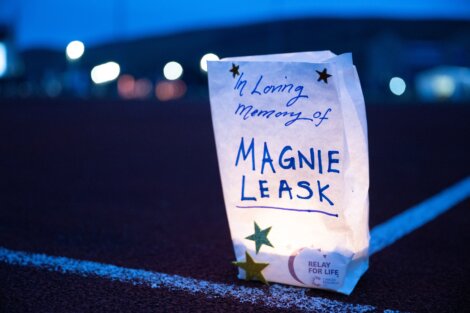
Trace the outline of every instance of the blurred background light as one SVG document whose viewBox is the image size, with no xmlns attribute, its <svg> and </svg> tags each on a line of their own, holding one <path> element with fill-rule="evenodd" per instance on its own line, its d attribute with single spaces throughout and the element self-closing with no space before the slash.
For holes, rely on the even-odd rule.
<svg viewBox="0 0 470 313">
<path fill-rule="evenodd" d="M 151 81 L 145 78 L 141 78 L 136 81 L 135 84 L 134 94 L 135 98 L 144 99 L 148 97 L 151 93 L 153 88 L 152 83 Z"/>
<path fill-rule="evenodd" d="M 92 98 L 155 99 L 157 81 L 184 79 L 187 89 L 186 98 L 197 101 L 208 100 L 207 79 L 207 62 L 223 56 L 259 55 L 292 51 L 311 51 L 322 47 L 337 53 L 351 51 L 360 74 L 367 103 L 407 103 L 416 101 L 435 102 L 468 102 L 470 98 L 468 78 L 470 42 L 470 1 L 457 0 L 453 7 L 445 0 L 430 0 L 430 3 L 417 0 L 408 0 L 406 6 L 397 2 L 364 1 L 374 5 L 358 5 L 359 0 L 347 0 L 340 2 L 321 2 L 261 0 L 255 3 L 244 0 L 229 10 L 212 0 L 201 4 L 187 0 L 166 2 L 121 0 L 94 2 L 90 0 L 68 3 L 52 0 L 43 0 L 39 6 L 33 0 L 17 1 L 8 0 L 0 2 L 0 78 L 0 97 L 19 97 L 27 94 L 33 97 L 48 97 L 43 83 L 44 73 L 53 72 L 63 86 L 60 96 L 87 99 Z M 125 69 L 127 75 L 108 87 L 96 87 L 89 74 L 92 67 L 112 59 Z M 318 33 L 313 41 L 304 40 L 319 23 L 331 26 Z M 102 73 L 95 73 L 97 84 L 113 79 Z M 441 72 L 430 72 L 441 67 Z M 333 38 L 349 38 L 340 41 Z"/>
<path fill-rule="evenodd" d="M 402 78 L 398 77 L 394 77 L 390 80 L 389 85 L 390 91 L 394 94 L 398 96 L 400 96 L 405 92 L 406 88 L 406 84 L 404 80 Z"/>
<path fill-rule="evenodd" d="M 455 84 L 454 80 L 451 76 L 447 75 L 436 75 L 436 76 L 432 78 L 431 82 L 433 90 L 434 90 L 437 97 L 440 98 L 449 98 L 454 93 L 455 89 Z"/>
<path fill-rule="evenodd" d="M 158 82 L 155 88 L 155 94 L 158 100 L 163 101 L 178 99 L 184 96 L 186 92 L 187 88 L 185 83 L 181 80 L 175 80 L 173 81 L 162 81 Z"/>
<path fill-rule="evenodd" d="M 7 51 L 6 46 L 4 43 L 0 42 L 0 77 L 2 77 L 6 74 L 7 66 Z"/>
<path fill-rule="evenodd" d="M 151 81 L 147 78 L 135 79 L 132 75 L 126 74 L 120 76 L 117 83 L 117 87 L 119 96 L 124 99 L 144 99 L 148 98 L 151 94 L 153 89 L 153 85 Z"/>
<path fill-rule="evenodd" d="M 443 101 L 456 102 L 463 101 L 470 98 L 470 67 L 452 66 L 439 66 L 418 73 L 415 80 L 417 95 L 420 100 L 426 102 L 439 102 Z"/>
<path fill-rule="evenodd" d="M 179 63 L 175 61 L 171 61 L 166 64 L 163 69 L 163 73 L 165 78 L 169 80 L 176 80 L 180 78 L 182 76 L 183 72 L 183 67 Z"/>
<path fill-rule="evenodd" d="M 84 45 L 81 41 L 75 40 L 76 41 L 72 41 L 67 45 L 66 50 L 66 54 L 68 59 L 72 60 L 76 60 L 80 58 L 83 54 L 85 50 L 85 46 Z"/>
<path fill-rule="evenodd" d="M 95 84 L 99 84 L 115 80 L 119 75 L 120 73 L 120 68 L 119 64 L 116 63 L 111 61 L 94 67 L 91 72 L 91 76 L 92 80 Z"/>
<path fill-rule="evenodd" d="M 135 81 L 134 77 L 131 75 L 126 74 L 120 76 L 117 83 L 118 92 L 119 96 L 125 99 L 130 99 L 134 97 Z"/>
<path fill-rule="evenodd" d="M 216 61 L 220 59 L 216 54 L 211 53 L 207 53 L 201 58 L 200 63 L 200 68 L 205 72 L 207 72 L 207 61 Z"/>
</svg>

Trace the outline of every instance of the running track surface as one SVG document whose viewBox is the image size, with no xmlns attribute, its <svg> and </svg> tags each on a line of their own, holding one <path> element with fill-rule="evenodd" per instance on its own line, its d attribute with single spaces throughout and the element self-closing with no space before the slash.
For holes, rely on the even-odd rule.
<svg viewBox="0 0 470 313">
<path fill-rule="evenodd" d="M 36 101 L 20 103 L 0 103 L 0 248 L 59 256 L 184 277 L 264 291 L 266 287 L 254 282 L 236 280 L 236 270 L 231 264 L 233 253 L 224 210 L 208 104 L 176 102 L 171 103 L 55 102 Z M 370 224 L 372 228 L 462 180 L 470 174 L 469 160 L 470 110 L 466 107 L 430 107 L 410 105 L 406 107 L 369 107 L 368 111 L 371 183 Z M 469 239 L 469 202 L 468 198 L 445 213 L 372 256 L 370 267 L 351 296 L 310 289 L 304 295 L 353 305 L 372 306 L 381 311 L 387 309 L 417 312 L 460 312 L 469 307 L 470 254 L 467 247 Z M 101 278 L 59 273 L 29 266 L 18 266 L 0 262 L 0 312 L 85 312 L 104 311 L 149 312 L 164 311 L 263 312 L 284 311 L 259 302 L 247 303 L 233 297 L 209 297 L 203 293 L 193 293 L 165 288 L 153 288 Z"/>
</svg>

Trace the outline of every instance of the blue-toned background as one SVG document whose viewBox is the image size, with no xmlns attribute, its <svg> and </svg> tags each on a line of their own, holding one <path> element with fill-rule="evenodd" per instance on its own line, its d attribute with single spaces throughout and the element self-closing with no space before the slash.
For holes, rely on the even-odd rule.
<svg viewBox="0 0 470 313">
<path fill-rule="evenodd" d="M 267 21 L 314 17 L 361 18 L 428 19 L 470 19 L 470 3 L 464 0 L 394 1 L 351 0 L 341 1 L 260 0 L 254 1 L 245 0 L 235 1 L 192 1 L 188 0 L 162 1 L 142 0 L 138 1 L 120 0 L 84 1 L 31 0 L 7 1 L 0 2 L 0 19 L 15 30 L 17 45 L 22 48 L 39 47 L 53 47 L 61 49 L 74 37 L 94 45 L 106 42 L 139 37 L 168 34 L 196 29 L 216 28 L 223 26 L 232 26 Z M 312 30 L 312 35 L 316 32 Z"/>
<path fill-rule="evenodd" d="M 270 0 L 248 1 L 153 1 L 105 0 L 101 1 L 5 0 L 0 3 L 0 97 L 9 98 L 50 97 L 72 97 L 87 98 L 106 97 L 134 100 L 168 101 L 181 98 L 196 99 L 207 99 L 206 75 L 200 67 L 201 58 L 208 53 L 214 53 L 218 57 L 314 50 L 331 50 L 336 53 L 353 52 L 368 103 L 460 103 L 470 100 L 470 3 L 464 0 L 396 1 L 302 1 Z M 65 48 L 73 39 L 84 43 L 85 53 L 75 60 L 66 57 Z M 113 61 L 111 67 L 98 69 L 94 80 L 91 73 L 94 66 Z M 162 68 L 171 61 L 178 63 L 171 63 L 165 74 Z"/>
</svg>

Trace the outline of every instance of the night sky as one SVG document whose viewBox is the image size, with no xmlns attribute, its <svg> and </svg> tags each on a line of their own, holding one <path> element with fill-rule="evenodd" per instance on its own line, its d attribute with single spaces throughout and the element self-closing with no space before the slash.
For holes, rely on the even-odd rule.
<svg viewBox="0 0 470 313">
<path fill-rule="evenodd" d="M 427 18 L 470 19 L 470 2 L 466 0 L 409 0 L 405 1 L 347 0 L 335 2 L 327 1 L 283 0 L 261 0 L 215 1 L 173 0 L 169 1 L 151 0 L 134 1 L 130 0 L 104 0 L 96 1 L 90 0 L 70 1 L 48 0 L 2 0 L 0 4 L 0 23 L 10 26 L 14 33 L 14 41 L 20 49 L 35 47 L 44 47 L 63 48 L 70 40 L 79 39 L 90 45 L 98 44 L 108 41 L 170 33 L 193 29 L 244 24 L 262 21 L 314 16 L 333 17 L 376 17 L 418 19 Z"/>
</svg>

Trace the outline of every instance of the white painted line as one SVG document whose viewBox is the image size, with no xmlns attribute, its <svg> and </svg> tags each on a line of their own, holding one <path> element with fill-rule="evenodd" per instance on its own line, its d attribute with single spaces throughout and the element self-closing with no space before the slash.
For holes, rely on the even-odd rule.
<svg viewBox="0 0 470 313">
<path fill-rule="evenodd" d="M 375 227 L 371 231 L 371 236 L 369 252 L 371 255 L 385 248 L 414 230 L 424 225 L 470 196 L 470 177 L 467 177 L 458 183 L 448 188 L 419 204 L 397 215 L 386 222 Z"/>
<path fill-rule="evenodd" d="M 28 266 L 44 269 L 55 272 L 79 275 L 84 277 L 93 276 L 136 285 L 143 285 L 153 288 L 160 288 L 183 291 L 193 294 L 204 294 L 207 298 L 229 297 L 244 303 L 250 303 L 285 309 L 291 308 L 319 312 L 367 312 L 376 311 L 375 307 L 369 305 L 351 304 L 319 297 L 309 296 L 306 293 L 308 289 L 273 284 L 268 288 L 252 288 L 230 284 L 225 284 L 138 269 L 133 269 L 95 262 L 78 260 L 64 257 L 57 257 L 12 250 L 0 247 L 0 261 L 11 265 Z M 428 222 L 470 196 L 470 176 L 457 184 L 445 190 L 420 204 L 400 214 L 388 221 L 374 228 L 371 232 L 371 243 L 370 254 L 375 253 Z"/>
<path fill-rule="evenodd" d="M 206 297 L 210 298 L 227 297 L 235 299 L 243 303 L 250 303 L 269 306 L 269 307 L 285 309 L 291 308 L 319 312 L 370 312 L 375 311 L 374 307 L 369 305 L 349 304 L 337 301 L 305 295 L 308 289 L 276 285 L 272 285 L 268 288 L 253 288 L 229 284 L 216 283 L 202 280 L 137 269 L 125 268 L 96 262 L 84 261 L 62 257 L 57 257 L 11 250 L 0 247 L 0 261 L 8 264 L 46 269 L 50 271 L 77 275 L 86 277 L 90 276 L 99 277 L 121 282 L 147 286 L 151 288 L 161 288 L 172 290 L 184 291 L 193 294 L 202 294 Z"/>
</svg>

